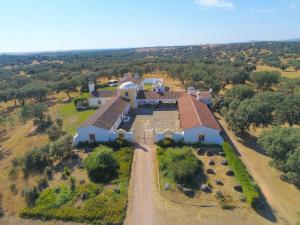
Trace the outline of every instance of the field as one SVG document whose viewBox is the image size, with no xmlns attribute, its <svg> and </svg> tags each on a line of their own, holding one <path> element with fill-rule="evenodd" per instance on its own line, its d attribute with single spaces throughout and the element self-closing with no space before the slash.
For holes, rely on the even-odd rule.
<svg viewBox="0 0 300 225">
<path fill-rule="evenodd" d="M 2 204 L 7 215 L 14 215 L 18 213 L 20 209 L 24 207 L 24 201 L 22 195 L 22 191 L 24 187 L 34 185 L 41 176 L 39 173 L 24 180 L 22 170 L 18 168 L 13 168 L 11 161 L 16 158 L 18 159 L 23 157 L 26 153 L 26 152 L 35 147 L 40 147 L 48 143 L 50 138 L 45 134 L 34 134 L 35 127 L 33 125 L 32 121 L 29 121 L 24 124 L 19 118 L 20 107 L 14 107 L 14 103 L 11 101 L 6 103 L 1 104 L 1 113 L 7 114 L 8 121 L 1 125 L 1 148 L 4 154 L 0 159 L 0 167 L 1 171 L 0 178 L 0 191 L 3 195 Z M 63 130 L 74 133 L 77 126 L 85 120 L 94 110 L 89 110 L 81 112 L 76 111 L 73 103 L 63 103 L 67 95 L 63 94 L 49 96 L 48 100 L 45 102 L 49 105 L 48 112 L 53 118 L 62 117 L 64 121 Z M 49 182 L 49 186 L 56 185 L 61 183 L 59 171 L 52 181 Z M 79 178 L 81 177 L 85 177 L 83 173 L 75 168 L 74 169 L 74 176 Z M 15 185 L 17 191 L 14 193 L 11 192 L 11 185 Z M 79 94 L 73 92 L 70 96 L 75 96 Z M 65 162 L 69 165 L 71 163 Z M 14 171 L 12 176 L 12 171 Z"/>
<path fill-rule="evenodd" d="M 164 86 L 168 87 L 173 91 L 185 91 L 185 90 L 182 84 L 179 80 L 171 78 L 166 72 L 157 72 L 153 73 L 147 73 L 143 75 L 143 78 L 163 78 Z"/>
<path fill-rule="evenodd" d="M 300 78 L 300 70 L 296 71 L 295 71 L 291 68 L 290 68 L 285 71 L 280 70 L 282 69 L 272 67 L 270 66 L 261 65 L 257 65 L 256 71 L 279 71 L 283 77 L 292 78 Z"/>
</svg>

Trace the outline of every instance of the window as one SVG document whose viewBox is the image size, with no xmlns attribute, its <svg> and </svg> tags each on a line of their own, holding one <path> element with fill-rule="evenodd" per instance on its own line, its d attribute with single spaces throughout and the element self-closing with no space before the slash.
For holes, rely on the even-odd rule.
<svg viewBox="0 0 300 225">
<path fill-rule="evenodd" d="M 127 92 L 125 92 L 125 96 L 128 97 L 129 95 L 129 93 Z"/>
<path fill-rule="evenodd" d="M 101 100 L 98 100 L 98 105 L 101 105 Z"/>
<path fill-rule="evenodd" d="M 204 141 L 205 139 L 205 135 L 201 134 L 198 136 L 198 140 L 200 141 Z"/>
<path fill-rule="evenodd" d="M 95 134 L 89 134 L 90 141 L 91 141 L 95 142 L 96 138 L 95 140 Z"/>
</svg>

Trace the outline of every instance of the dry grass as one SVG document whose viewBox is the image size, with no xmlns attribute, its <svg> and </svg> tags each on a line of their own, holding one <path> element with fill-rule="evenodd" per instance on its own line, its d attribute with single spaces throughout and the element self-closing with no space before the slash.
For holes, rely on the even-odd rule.
<svg viewBox="0 0 300 225">
<path fill-rule="evenodd" d="M 15 158 L 20 158 L 28 151 L 34 147 L 41 147 L 49 142 L 48 136 L 44 134 L 33 135 L 34 128 L 32 121 L 26 122 L 24 125 L 20 120 L 16 119 L 12 124 L 8 123 L 4 125 L 1 125 L 2 134 L 0 144 L 5 153 L 4 158 L 0 159 L 0 191 L 3 195 L 3 205 L 7 215 L 15 215 L 19 210 L 25 206 L 23 198 L 21 195 L 23 188 L 27 185 L 35 185 L 37 181 L 41 176 L 39 174 L 32 176 L 26 180 L 23 178 L 23 174 L 20 168 L 17 170 L 16 175 L 13 179 L 9 174 L 12 167 L 11 160 Z M 66 94 L 62 93 L 61 94 L 49 96 L 46 102 L 49 105 L 48 112 L 53 118 L 57 117 L 62 104 L 62 100 L 66 98 Z M 0 110 L 4 111 L 8 109 L 8 115 L 17 118 L 20 107 L 14 107 L 14 101 L 10 101 L 0 105 Z M 11 193 L 10 188 L 10 184 L 15 184 L 17 188 L 18 192 L 16 195 Z M 61 178 L 56 175 L 54 180 L 50 182 L 50 185 L 54 184 Z M 74 171 L 75 177 L 83 177 L 82 173 Z M 77 95 L 77 93 L 72 93 L 72 96 Z"/>
<path fill-rule="evenodd" d="M 260 152 L 254 138 L 249 137 L 245 137 L 241 138 L 236 136 L 228 127 L 224 119 L 220 115 L 216 114 L 220 123 L 227 133 L 236 147 L 238 148 L 241 155 L 241 160 L 243 161 L 249 172 L 253 177 L 255 181 L 260 187 L 268 202 L 272 207 L 275 211 L 277 218 L 278 222 L 282 223 L 285 221 L 290 224 L 295 224 L 296 221 L 300 220 L 300 216 L 299 215 L 300 211 L 299 207 L 300 201 L 300 190 L 296 188 L 296 187 L 281 180 L 280 177 L 281 172 L 274 168 L 269 165 L 271 159 Z M 255 136 L 262 132 L 263 129 L 259 128 L 255 128 L 255 133 L 252 127 L 252 132 L 257 134 Z"/>
<path fill-rule="evenodd" d="M 179 80 L 171 78 L 166 72 L 156 72 L 154 73 L 148 73 L 143 75 L 143 78 L 163 78 L 164 84 L 164 85 L 168 87 L 173 91 L 185 91 L 185 90 L 182 84 Z"/>
<path fill-rule="evenodd" d="M 293 70 L 293 68 L 289 68 L 285 71 L 281 71 L 281 69 L 275 68 L 270 66 L 262 65 L 257 65 L 257 67 L 256 71 L 279 71 L 283 77 L 292 78 L 300 78 L 300 70 L 296 71 Z"/>
<path fill-rule="evenodd" d="M 193 198 L 189 197 L 175 187 L 173 187 L 171 191 L 165 191 L 163 187 L 165 182 L 164 179 L 161 179 L 162 183 L 161 184 L 161 191 L 169 198 L 186 204 L 203 205 L 210 205 L 218 207 L 218 200 L 216 199 L 215 192 L 220 190 L 224 195 L 229 196 L 233 200 L 229 203 L 235 207 L 242 208 L 248 208 L 247 203 L 243 203 L 239 200 L 242 194 L 233 189 L 233 186 L 238 183 L 235 178 L 226 175 L 226 171 L 231 168 L 227 165 L 228 166 L 221 165 L 221 161 L 225 159 L 224 157 L 216 155 L 212 156 L 204 156 L 196 156 L 203 162 L 203 167 L 204 173 L 207 177 L 207 182 L 212 188 L 212 193 L 205 193 L 198 190 Z M 217 173 L 213 174 L 207 174 L 206 171 L 209 168 L 213 169 Z M 224 185 L 216 185 L 214 181 L 218 179 L 224 183 Z M 215 163 L 215 165 L 209 165 L 209 160 L 213 160 Z"/>
</svg>

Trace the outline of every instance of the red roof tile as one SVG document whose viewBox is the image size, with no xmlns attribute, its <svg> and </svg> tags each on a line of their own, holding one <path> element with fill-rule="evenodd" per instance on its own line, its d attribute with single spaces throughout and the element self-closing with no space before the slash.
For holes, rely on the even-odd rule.
<svg viewBox="0 0 300 225">
<path fill-rule="evenodd" d="M 184 129 L 188 129 L 201 126 L 210 127 L 208 128 L 216 129 L 221 131 L 221 129 L 213 114 L 205 103 L 198 101 L 193 97 L 187 94 L 186 94 L 179 98 L 178 104 L 180 116 L 180 120 L 181 126 Z"/>
<path fill-rule="evenodd" d="M 174 99 L 176 100 L 180 98 L 185 92 L 169 92 L 159 93 L 152 91 L 139 91 L 137 95 L 137 99 L 140 100 L 146 99 L 149 100 L 151 99 L 156 100 L 163 99 L 161 100 L 168 99 Z"/>
</svg>

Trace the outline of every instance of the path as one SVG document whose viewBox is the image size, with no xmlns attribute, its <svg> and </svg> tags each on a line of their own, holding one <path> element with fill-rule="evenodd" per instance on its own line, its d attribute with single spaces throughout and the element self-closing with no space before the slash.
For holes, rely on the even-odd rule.
<svg viewBox="0 0 300 225">
<path fill-rule="evenodd" d="M 154 198 L 154 162 L 155 153 L 146 143 L 142 143 L 136 145 L 133 162 L 132 169 L 130 184 L 129 189 L 129 201 L 126 220 L 124 224 L 131 225 L 157 225 L 157 211 L 155 207 Z"/>
<path fill-rule="evenodd" d="M 242 160 L 250 173 L 253 177 L 255 181 L 258 185 L 272 208 L 275 211 L 277 219 L 279 223 L 288 224 L 294 224 L 298 221 L 300 221 L 300 191 L 298 190 L 292 185 L 285 182 L 280 179 L 280 172 L 276 169 L 270 166 L 269 163 L 271 160 L 270 158 L 258 152 L 252 147 L 248 146 L 239 139 L 232 131 L 228 129 L 227 125 L 223 119 L 219 117 L 219 121 L 234 145 L 240 154 Z"/>
</svg>

